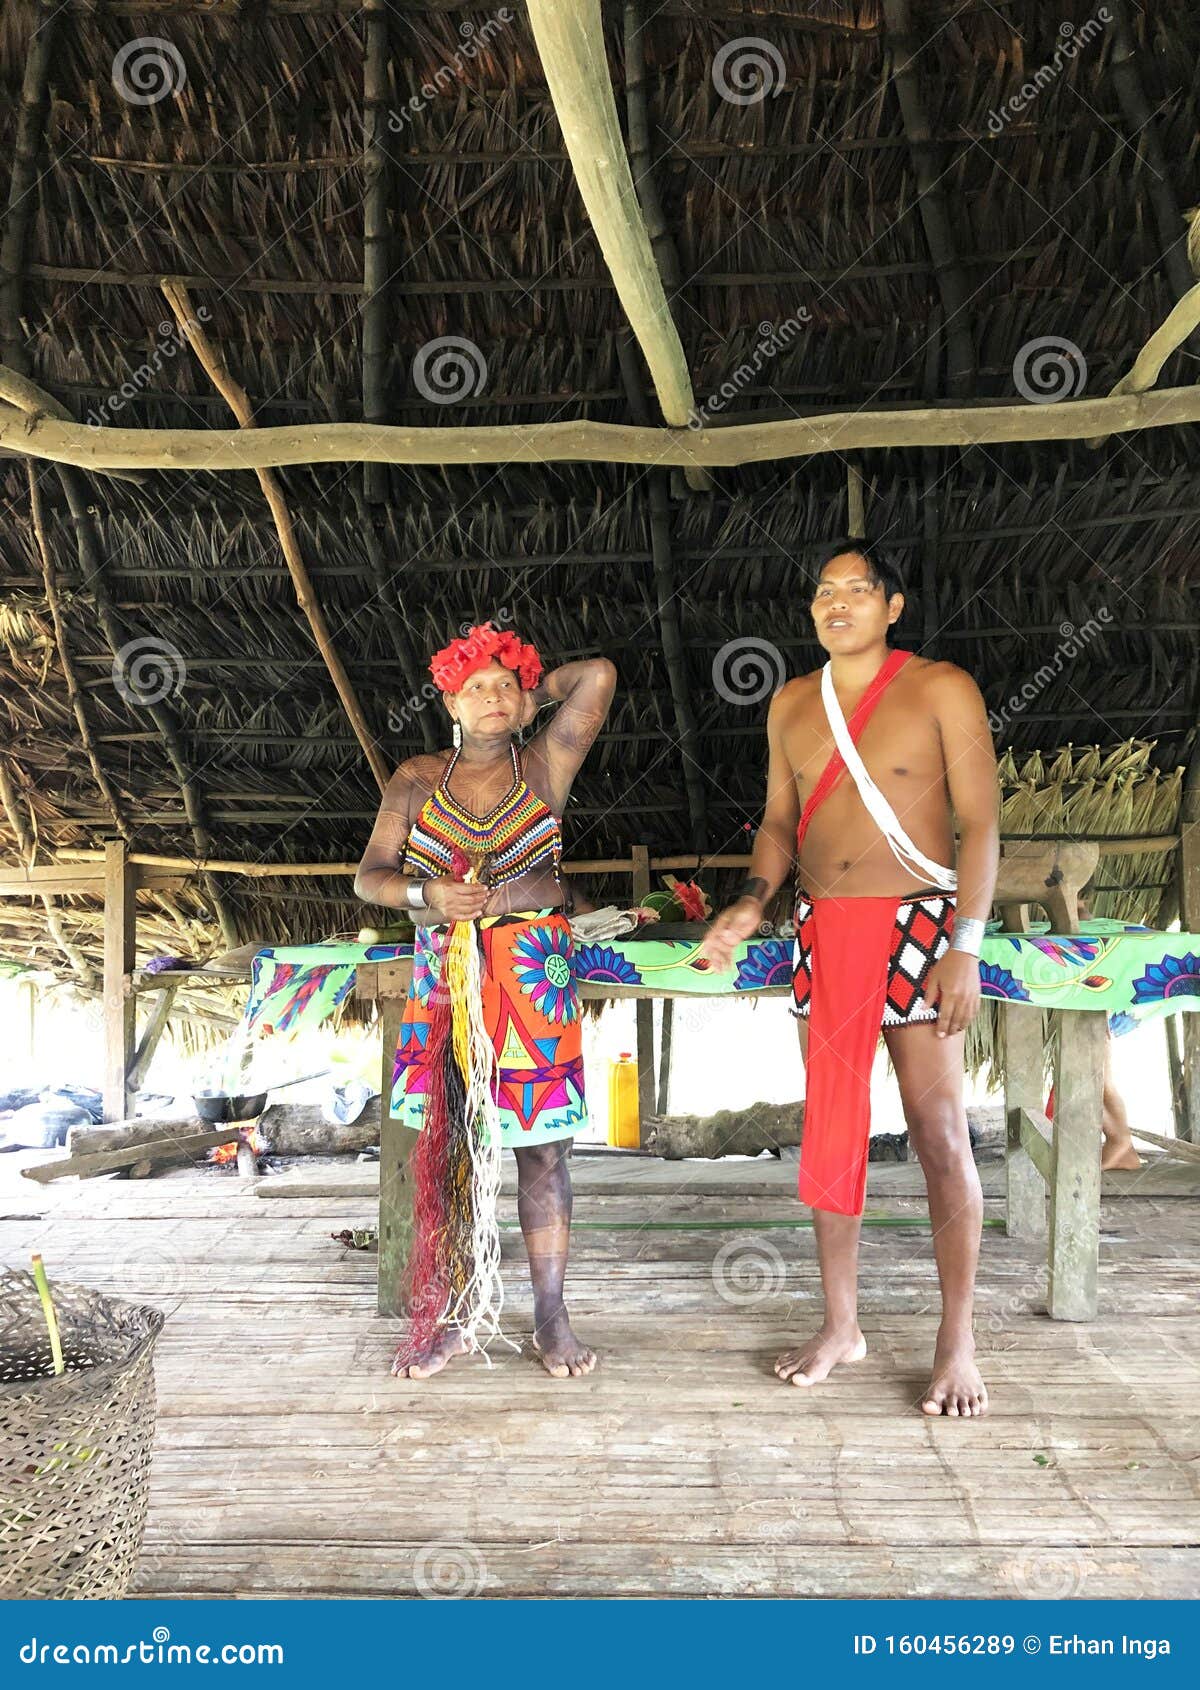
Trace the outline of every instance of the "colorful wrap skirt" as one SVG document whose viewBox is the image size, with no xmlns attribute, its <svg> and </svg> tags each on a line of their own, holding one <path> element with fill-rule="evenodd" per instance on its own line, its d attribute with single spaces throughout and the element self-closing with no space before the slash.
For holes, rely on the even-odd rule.
<svg viewBox="0 0 1200 1690">
<path fill-rule="evenodd" d="M 497 1097 L 503 1147 L 513 1148 L 569 1138 L 582 1131 L 587 1123 L 583 1068 L 580 1006 L 575 979 L 573 940 L 566 915 L 557 910 L 484 917 L 474 924 L 480 949 L 483 1019 L 498 1060 Z M 449 927 L 417 927 L 412 978 L 397 1047 L 390 1114 L 416 1130 L 422 1128 L 428 1079 L 426 1056 L 432 1006 L 439 991 L 443 959 L 449 937 Z"/>
</svg>

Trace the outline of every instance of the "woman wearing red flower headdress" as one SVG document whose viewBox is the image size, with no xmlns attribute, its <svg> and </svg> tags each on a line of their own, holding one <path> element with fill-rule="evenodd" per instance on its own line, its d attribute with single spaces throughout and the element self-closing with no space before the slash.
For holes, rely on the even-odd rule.
<svg viewBox="0 0 1200 1690">
<path fill-rule="evenodd" d="M 430 669 L 453 725 L 453 749 L 406 759 L 389 783 L 354 885 L 364 902 L 417 911 L 412 982 L 397 1050 L 391 1113 L 421 1133 L 411 1159 L 415 1228 L 405 1287 L 411 1327 L 392 1370 L 421 1379 L 500 1334 L 499 1240 L 495 1213 L 501 1147 L 517 1152 L 519 1216 L 534 1286 L 535 1347 L 553 1377 L 581 1376 L 595 1366 L 595 1354 L 573 1334 L 562 1298 L 572 1210 L 566 1146 L 586 1122 L 579 1008 L 561 863 L 561 819 L 573 780 L 611 705 L 617 672 L 604 657 L 567 663 L 543 678 L 536 648 L 488 622 L 472 628 L 433 656 Z M 548 723 L 525 745 L 522 736 L 543 703 L 558 704 Z"/>
</svg>

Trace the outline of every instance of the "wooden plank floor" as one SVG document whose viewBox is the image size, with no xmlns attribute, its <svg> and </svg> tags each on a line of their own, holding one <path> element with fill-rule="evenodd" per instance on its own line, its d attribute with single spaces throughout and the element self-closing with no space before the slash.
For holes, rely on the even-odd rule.
<svg viewBox="0 0 1200 1690">
<path fill-rule="evenodd" d="M 861 1284 L 869 1357 L 836 1382 L 805 1393 L 772 1377 L 773 1356 L 812 1328 L 819 1300 L 811 1230 L 744 1224 L 795 1219 L 794 1169 L 770 1164 L 576 1164 L 578 1230 L 568 1291 L 577 1325 L 603 1356 L 587 1381 L 552 1382 L 528 1351 L 457 1363 L 438 1380 L 417 1385 L 388 1375 L 397 1329 L 374 1314 L 374 1256 L 343 1251 L 330 1232 L 374 1223 L 362 1165 L 301 1164 L 287 1178 L 319 1176 L 340 1195 L 262 1201 L 232 1174 L 193 1168 L 148 1181 L 66 1181 L 42 1189 L 15 1176 L 27 1156 L 1 1159 L 0 1211 L 4 1261 L 23 1265 L 36 1247 L 54 1274 L 157 1303 L 170 1313 L 157 1353 L 159 1413 L 150 1519 L 135 1595 L 396 1597 L 433 1590 L 508 1596 L 1192 1596 L 1200 1569 L 1200 1330 L 1196 1198 L 1135 1195 L 1105 1198 L 1099 1319 L 1089 1326 L 1049 1322 L 1040 1311 L 1045 1275 L 1035 1252 L 991 1228 L 985 1232 L 977 1333 L 994 1409 L 984 1421 L 929 1421 L 918 1412 L 938 1316 L 936 1278 L 915 1168 L 873 1168 L 867 1208 L 914 1224 L 865 1230 Z M 511 1332 L 527 1341 L 531 1318 L 519 1233 L 504 1232 Z"/>
</svg>

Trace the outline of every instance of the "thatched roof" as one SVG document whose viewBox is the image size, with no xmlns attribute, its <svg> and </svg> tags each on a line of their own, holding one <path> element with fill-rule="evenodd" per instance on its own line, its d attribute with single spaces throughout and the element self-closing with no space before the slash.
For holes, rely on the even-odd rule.
<svg viewBox="0 0 1200 1690">
<path fill-rule="evenodd" d="M 179 276 L 261 424 L 358 420 L 364 408 L 364 196 L 382 178 L 391 231 L 370 382 L 387 420 L 425 425 L 662 420 L 577 191 L 523 7 L 503 17 L 450 3 L 386 6 L 381 151 L 363 168 L 364 8 L 345 0 L 76 0 L 42 9 L 13 0 L 0 21 L 0 148 L 20 190 L 6 225 L 5 356 L 75 416 L 137 427 L 230 427 L 230 411 L 177 333 L 158 278 Z M 1103 7 L 969 1 L 667 0 L 631 32 L 623 6 L 605 7 L 609 62 L 624 123 L 629 75 L 643 55 L 650 177 L 663 219 L 656 246 L 697 399 L 714 423 L 821 410 L 1016 400 L 1014 361 L 1038 338 L 1064 337 L 1084 354 L 1088 395 L 1108 392 L 1189 283 L 1185 212 L 1200 202 L 1200 14 L 1165 0 Z M 461 624 L 507 609 L 551 659 L 604 651 L 621 671 L 616 709 L 576 784 L 567 847 L 576 858 L 742 848 L 761 801 L 766 693 L 743 705 L 714 682 L 714 661 L 733 641 L 770 640 L 793 672 L 820 661 L 807 614 L 807 575 L 817 546 L 847 525 L 847 461 L 836 454 L 713 472 L 711 491 L 689 490 L 680 474 L 603 463 L 295 468 L 278 472 L 316 593 L 372 730 L 393 762 L 444 737 L 431 712 L 404 709 L 429 653 Z M 121 819 L 138 850 L 229 858 L 355 859 L 370 827 L 378 791 L 300 611 L 259 483 L 251 472 L 78 476 L 85 500 L 73 515 L 55 467 L 36 461 L 44 535 L 95 757 L 85 757 L 48 602 L 25 461 L 0 459 L 0 661 L 4 734 L 27 847 L 94 846 Z M 971 669 L 998 712 L 1016 684 L 1044 674 L 998 734 L 1017 753 L 1148 740 L 1151 770 L 1187 762 L 1198 714 L 1196 433 L 1179 426 L 1087 443 L 858 453 L 868 527 L 901 549 L 911 576 L 905 643 Z M 241 937 L 312 938 L 359 922 L 347 881 L 221 883 Z M 422 348 L 444 335 L 470 341 L 487 373 L 453 405 L 425 397 L 413 368 Z M 114 683 L 113 627 L 124 641 L 158 641 L 179 673 L 157 716 Z M 174 93 L 138 104 L 114 85 L 114 60 L 142 37 L 166 40 Z M 724 99 L 712 73 L 722 50 L 747 37 L 767 44 L 771 93 Z M 62 964 L 39 906 L 7 903 L 0 948 Z M 40 37 L 53 31 L 31 157 L 17 142 Z M 1192 345 L 1169 360 L 1161 386 L 1196 382 Z M 200 886 L 174 902 L 180 918 L 211 915 Z M 663 657 L 663 631 L 682 648 L 674 678 Z M 99 935 L 66 914 L 92 956 Z M 909 11 L 915 51 L 895 29 Z"/>
</svg>

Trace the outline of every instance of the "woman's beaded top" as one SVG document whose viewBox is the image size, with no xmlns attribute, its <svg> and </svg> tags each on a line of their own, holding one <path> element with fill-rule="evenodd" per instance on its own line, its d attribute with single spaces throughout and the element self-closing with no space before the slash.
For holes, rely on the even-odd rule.
<svg viewBox="0 0 1200 1690">
<path fill-rule="evenodd" d="M 547 865 L 557 873 L 561 852 L 561 824 L 543 800 L 528 786 L 521 771 L 515 746 L 510 746 L 513 766 L 513 784 L 508 794 L 484 817 L 476 817 L 461 806 L 449 791 L 449 782 L 461 748 L 451 754 L 438 785 L 423 805 L 405 844 L 405 871 L 423 878 L 452 875 L 456 849 L 474 860 L 487 859 L 481 878 L 494 888 Z"/>
</svg>

